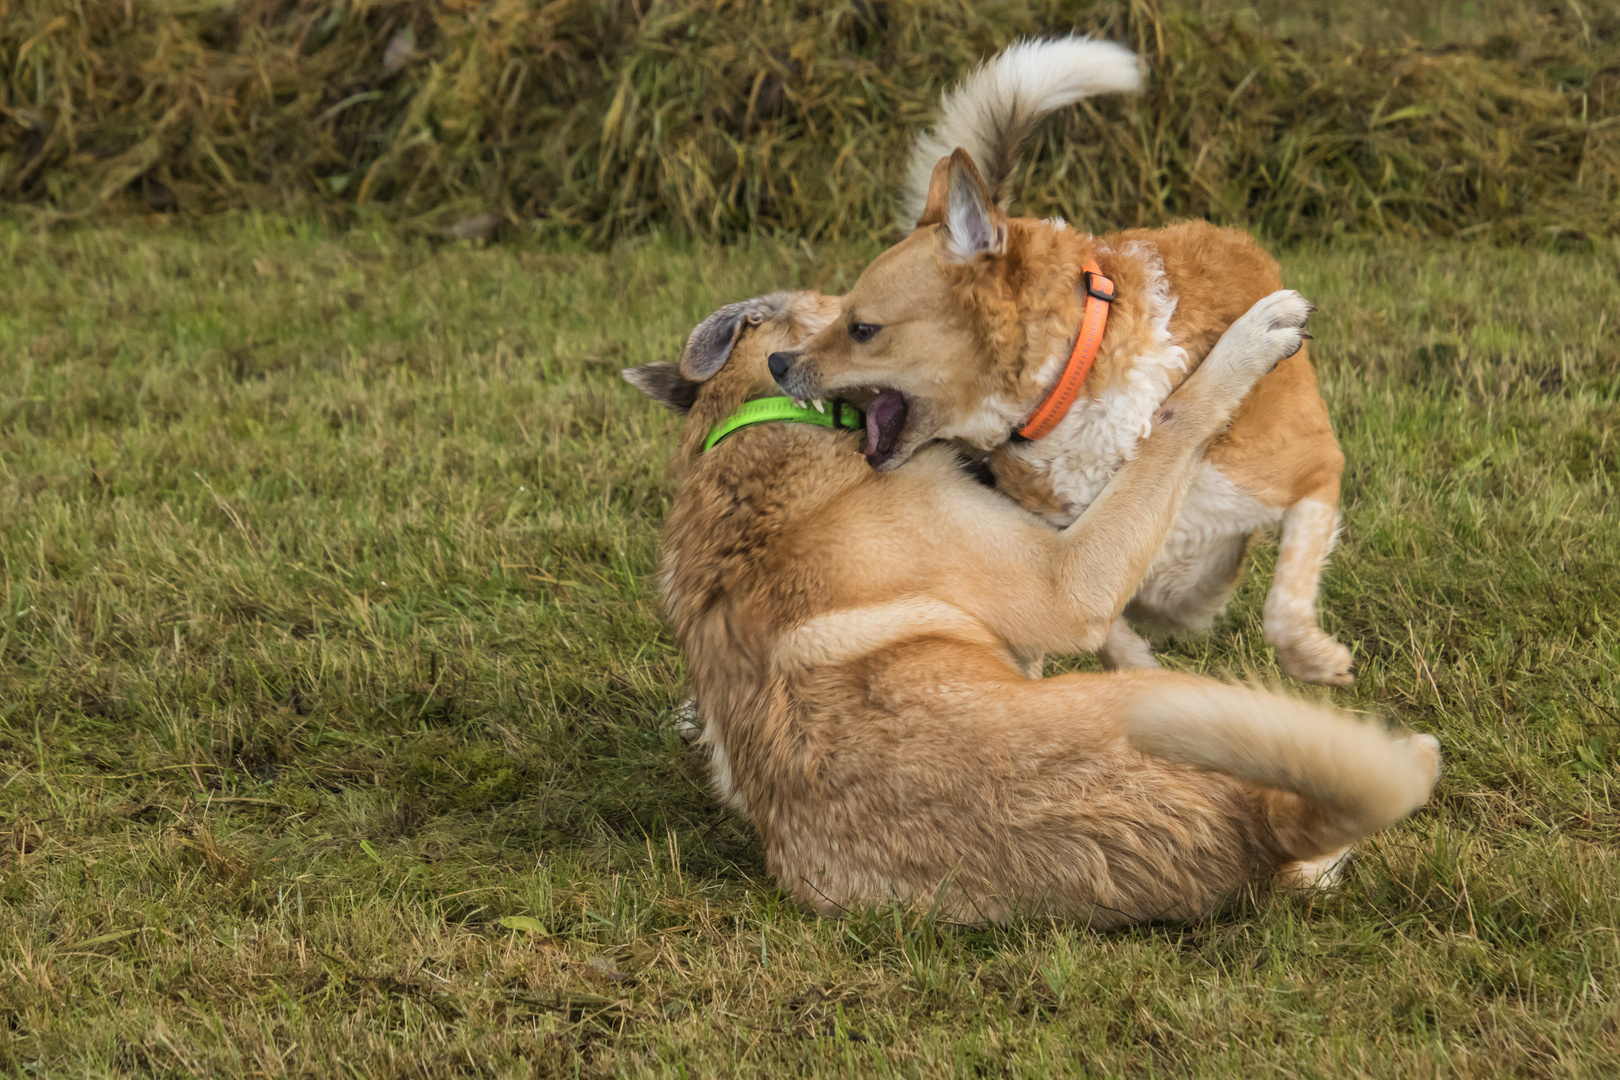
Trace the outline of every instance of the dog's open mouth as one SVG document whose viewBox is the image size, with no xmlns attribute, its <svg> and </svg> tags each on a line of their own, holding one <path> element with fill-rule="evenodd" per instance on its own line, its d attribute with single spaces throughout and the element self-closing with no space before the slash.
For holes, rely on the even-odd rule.
<svg viewBox="0 0 1620 1080">
<path fill-rule="evenodd" d="M 906 423 L 908 407 L 904 394 L 892 389 L 885 389 L 878 392 L 875 398 L 865 406 L 866 422 L 865 438 L 861 450 L 873 469 L 881 468 L 892 456 L 898 444 Z"/>
</svg>

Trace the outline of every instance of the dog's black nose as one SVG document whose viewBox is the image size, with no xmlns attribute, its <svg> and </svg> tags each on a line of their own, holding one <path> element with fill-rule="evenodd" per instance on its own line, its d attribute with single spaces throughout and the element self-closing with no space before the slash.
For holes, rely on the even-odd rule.
<svg viewBox="0 0 1620 1080">
<path fill-rule="evenodd" d="M 768 357 L 768 368 L 774 379 L 780 380 L 792 366 L 796 358 L 795 354 L 788 352 L 775 352 Z"/>
</svg>

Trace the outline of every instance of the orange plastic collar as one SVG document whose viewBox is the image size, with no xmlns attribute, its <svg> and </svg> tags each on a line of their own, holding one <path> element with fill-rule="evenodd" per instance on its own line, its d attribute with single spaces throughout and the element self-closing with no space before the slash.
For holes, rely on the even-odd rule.
<svg viewBox="0 0 1620 1080">
<path fill-rule="evenodd" d="M 1026 423 L 1015 432 L 1024 439 L 1035 440 L 1048 435 L 1067 414 L 1087 376 L 1098 351 L 1105 332 L 1110 306 L 1115 297 L 1114 283 L 1102 274 L 1095 260 L 1088 260 L 1083 267 L 1083 279 L 1087 294 L 1082 324 L 1069 359 L 1056 385 Z"/>
</svg>

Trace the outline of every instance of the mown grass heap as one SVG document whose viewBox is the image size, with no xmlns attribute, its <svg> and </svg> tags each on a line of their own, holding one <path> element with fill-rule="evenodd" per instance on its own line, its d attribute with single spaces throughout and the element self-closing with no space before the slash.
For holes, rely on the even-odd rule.
<svg viewBox="0 0 1620 1080">
<path fill-rule="evenodd" d="M 276 206 L 348 212 L 363 206 L 432 229 L 483 216 L 600 241 L 660 224 L 700 235 L 782 230 L 822 238 L 886 230 L 909 135 L 929 120 L 941 89 L 972 64 L 1017 37 L 1081 30 L 1133 44 L 1153 69 L 1141 103 L 1100 102 L 1055 120 L 1031 161 L 1021 207 L 1093 224 L 1148 224 L 1184 214 L 1255 226 L 1277 237 L 1319 237 L 1351 232 L 1613 235 L 1620 230 L 1620 4 L 1607 0 L 1555 6 L 1491 3 L 1466 42 L 1424 47 L 1409 37 L 1371 48 L 1325 32 L 1279 32 L 1217 5 L 1136 0 L 1022 0 L 993 4 L 860 0 L 844 3 L 554 0 L 358 0 L 2 0 L 0 17 L 0 197 L 63 215 Z"/>
</svg>

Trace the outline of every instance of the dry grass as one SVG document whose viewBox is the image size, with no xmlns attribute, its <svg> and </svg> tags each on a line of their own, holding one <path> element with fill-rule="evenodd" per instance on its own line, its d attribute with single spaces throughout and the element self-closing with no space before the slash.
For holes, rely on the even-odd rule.
<svg viewBox="0 0 1620 1080">
<path fill-rule="evenodd" d="M 865 0 L 829 5 L 763 0 L 560 0 L 538 5 L 519 0 L 201 0 L 0 0 L 0 197 L 38 208 L 48 220 L 125 212 L 301 207 L 343 220 L 368 210 L 427 229 L 487 230 L 500 221 L 600 241 L 663 224 L 699 236 L 781 231 L 813 238 L 868 237 L 887 229 L 908 133 L 927 121 L 943 84 L 1015 36 L 1082 29 L 1131 43 L 1152 63 L 1152 85 L 1140 104 L 1105 102 L 1055 121 L 1032 162 L 1024 208 L 1119 226 L 1201 215 L 1296 239 L 1354 233 L 1608 236 L 1620 225 L 1620 9 L 1614 0 L 1386 5 L 1192 2 L 1015 0 L 992 4 Z"/>
<path fill-rule="evenodd" d="M 1439 734 L 1451 763 L 1434 807 L 1368 846 L 1341 892 L 1246 902 L 1201 923 L 1105 935 L 1033 923 L 977 934 L 886 911 L 838 922 L 805 917 L 768 884 L 748 826 L 715 806 L 669 720 L 683 679 L 650 583 L 673 421 L 616 379 L 619 366 L 672 356 L 690 325 L 720 303 L 793 281 L 844 289 L 871 249 L 640 244 L 598 254 L 528 246 L 439 246 L 254 217 L 185 229 L 0 230 L 7 302 L 0 315 L 0 1076 L 128 1076 L 972 1075 L 1606 1077 L 1620 1072 L 1620 623 L 1620 360 L 1613 333 L 1617 251 L 1560 252 L 1439 243 L 1285 250 L 1285 273 L 1321 306 L 1312 324 L 1326 393 L 1349 456 L 1346 539 L 1327 577 L 1327 626 L 1358 650 L 1358 686 L 1334 697 Z M 1277 679 L 1259 623 L 1268 553 L 1211 636 L 1171 645 L 1174 666 Z"/>
</svg>

